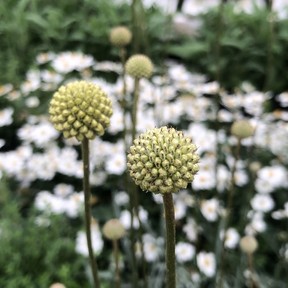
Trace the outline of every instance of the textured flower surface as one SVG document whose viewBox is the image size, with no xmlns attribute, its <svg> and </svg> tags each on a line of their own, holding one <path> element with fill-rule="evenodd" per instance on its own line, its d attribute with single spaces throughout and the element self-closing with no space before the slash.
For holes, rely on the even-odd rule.
<svg viewBox="0 0 288 288">
<path fill-rule="evenodd" d="M 134 140 L 134 144 L 130 148 L 130 152 L 128 155 L 128 161 L 127 165 L 131 176 L 135 183 L 140 186 L 142 190 L 150 191 L 156 193 L 174 193 L 187 187 L 188 183 L 192 182 L 199 169 L 198 163 L 199 157 L 196 151 L 197 149 L 190 138 L 184 136 L 182 132 L 178 131 L 173 128 L 163 127 L 159 128 L 155 128 L 147 131 Z"/>
<path fill-rule="evenodd" d="M 50 119 L 54 126 L 58 131 L 63 132 L 65 138 L 76 137 L 80 142 L 85 138 L 90 139 L 94 139 L 97 135 L 101 136 L 110 123 L 110 118 L 112 114 L 112 103 L 103 90 L 98 86 L 92 83 L 84 81 L 76 81 L 60 87 L 54 94 L 49 106 Z"/>
<path fill-rule="evenodd" d="M 139 54 L 138 54 L 131 56 L 127 61 L 125 67 L 127 73 L 131 76 L 135 78 L 148 78 L 152 75 L 153 69 L 153 64 L 150 59 L 145 55 Z"/>
</svg>

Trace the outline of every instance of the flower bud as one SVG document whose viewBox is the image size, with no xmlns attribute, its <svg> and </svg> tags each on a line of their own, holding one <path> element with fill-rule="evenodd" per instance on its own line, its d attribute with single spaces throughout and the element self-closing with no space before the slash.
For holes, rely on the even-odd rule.
<svg viewBox="0 0 288 288">
<path fill-rule="evenodd" d="M 240 247 L 242 251 L 248 254 L 253 254 L 256 250 L 258 247 L 258 243 L 255 237 L 248 235 L 243 237 L 242 237 L 240 241 Z"/>
<path fill-rule="evenodd" d="M 231 134 L 235 136 L 240 139 L 248 138 L 249 137 L 253 136 L 254 132 L 254 128 L 249 121 L 245 120 L 238 120 L 232 124 L 231 130 Z"/>
<path fill-rule="evenodd" d="M 132 38 L 132 34 L 130 30 L 127 27 L 123 26 L 117 26 L 112 29 L 110 33 L 110 40 L 111 44 L 115 46 L 122 47 L 127 45 L 130 44 Z"/>
<path fill-rule="evenodd" d="M 146 56 L 141 54 L 137 54 L 130 57 L 127 61 L 125 67 L 127 74 L 128 74 L 133 77 L 138 79 L 143 78 L 148 78 L 152 75 L 153 69 L 153 65 L 150 59 Z"/>
<path fill-rule="evenodd" d="M 125 235 L 125 229 L 121 222 L 117 219 L 112 219 L 108 221 L 107 221 L 103 227 L 103 233 L 106 238 L 110 240 L 117 240 L 121 238 Z"/>
<path fill-rule="evenodd" d="M 103 90 L 98 86 L 92 83 L 85 81 L 77 81 L 61 86 L 54 94 L 51 100 L 49 109 L 50 119 L 54 126 L 58 131 L 63 132 L 64 138 L 76 137 L 80 142 L 85 138 L 92 140 L 98 135 L 100 136 L 104 134 L 105 129 L 109 126 L 112 113 L 112 103 Z"/>
<path fill-rule="evenodd" d="M 134 140 L 134 145 L 131 146 L 127 157 L 128 161 L 127 165 L 131 176 L 135 183 L 140 186 L 142 190 L 157 193 L 174 193 L 187 187 L 188 183 L 192 182 L 196 173 L 199 169 L 198 163 L 199 157 L 196 153 L 196 147 L 190 138 L 184 136 L 182 132 L 178 131 L 173 128 L 163 127 L 149 130 L 145 133 L 141 134 L 138 138 Z M 139 162 L 144 163 L 146 175 L 141 174 L 144 178 L 139 178 L 140 168 Z M 146 162 L 148 156 L 149 162 Z M 170 147 L 173 149 L 166 149 Z"/>
</svg>

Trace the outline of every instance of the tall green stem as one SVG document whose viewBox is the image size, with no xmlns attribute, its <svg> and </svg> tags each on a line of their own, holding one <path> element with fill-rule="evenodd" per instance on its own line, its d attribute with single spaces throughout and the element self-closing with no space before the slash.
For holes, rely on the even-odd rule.
<svg viewBox="0 0 288 288">
<path fill-rule="evenodd" d="M 134 90 L 133 103 L 131 119 L 132 121 L 132 143 L 136 137 L 137 129 L 137 114 L 139 98 L 140 78 L 135 78 L 134 85 Z"/>
<path fill-rule="evenodd" d="M 235 174 L 237 166 L 237 163 L 240 157 L 241 140 L 239 139 L 238 139 L 235 156 L 234 163 L 231 170 L 231 178 L 230 185 L 228 190 L 227 201 L 226 215 L 222 216 L 225 217 L 223 220 L 224 221 L 223 226 L 223 238 L 221 248 L 220 270 L 219 275 L 217 286 L 217 287 L 222 288 L 223 286 L 223 282 L 225 258 L 226 255 L 225 244 L 226 235 L 228 226 L 229 226 L 229 222 L 231 214 L 233 202 L 233 198 L 235 187 Z"/>
<path fill-rule="evenodd" d="M 82 149 L 83 171 L 84 172 L 83 179 L 83 186 L 85 202 L 85 219 L 86 233 L 88 249 L 93 278 L 94 280 L 94 286 L 95 288 L 99 288 L 100 287 L 100 283 L 98 275 L 98 270 L 96 261 L 93 252 L 91 234 L 91 213 L 90 198 L 91 196 L 89 178 L 90 171 L 89 166 L 89 141 L 86 137 L 82 142 Z"/>
<path fill-rule="evenodd" d="M 113 251 L 115 263 L 115 288 L 120 288 L 121 284 L 120 278 L 119 263 L 119 253 L 118 240 L 113 239 Z"/>
<path fill-rule="evenodd" d="M 166 228 L 166 288 L 175 288 L 176 286 L 176 268 L 175 261 L 176 263 L 175 252 L 175 216 L 173 198 L 172 193 L 167 193 L 163 195 L 163 200 L 165 216 Z"/>
</svg>

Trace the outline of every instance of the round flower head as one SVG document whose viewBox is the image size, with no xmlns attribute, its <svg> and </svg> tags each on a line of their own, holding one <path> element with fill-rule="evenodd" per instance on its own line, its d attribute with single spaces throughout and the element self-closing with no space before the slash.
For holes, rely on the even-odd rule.
<svg viewBox="0 0 288 288">
<path fill-rule="evenodd" d="M 245 120 L 238 120 L 232 124 L 231 130 L 231 134 L 235 136 L 240 139 L 242 139 L 250 137 L 254 134 L 254 128 L 250 123 L 249 121 Z"/>
<path fill-rule="evenodd" d="M 111 44 L 115 46 L 122 47 L 127 45 L 131 42 L 132 36 L 132 34 L 128 28 L 124 26 L 117 26 L 112 29 L 110 33 L 110 40 Z"/>
<path fill-rule="evenodd" d="M 240 247 L 242 251 L 248 254 L 253 254 L 256 250 L 258 247 L 258 243 L 255 237 L 247 235 L 247 236 L 242 237 L 240 241 Z"/>
<path fill-rule="evenodd" d="M 103 229 L 103 233 L 106 238 L 112 240 L 117 240 L 121 238 L 125 235 L 125 229 L 121 222 L 117 219 L 112 219 L 108 221 L 107 221 L 104 226 Z"/>
<path fill-rule="evenodd" d="M 112 103 L 103 90 L 98 86 L 92 83 L 84 81 L 77 81 L 61 86 L 54 94 L 50 103 L 49 111 L 50 115 L 50 119 L 54 126 L 58 131 L 63 132 L 65 138 L 75 137 L 81 142 L 85 137 L 90 140 L 95 138 L 97 135 L 101 136 L 110 123 L 110 118 L 112 114 Z"/>
<path fill-rule="evenodd" d="M 199 158 L 198 154 L 196 154 L 196 147 L 190 138 L 184 136 L 182 132 L 178 131 L 173 128 L 162 127 L 160 128 L 155 128 L 147 131 L 134 140 L 134 145 L 130 146 L 130 151 L 127 157 L 128 161 L 127 165 L 131 176 L 135 183 L 140 186 L 142 190 L 157 193 L 174 193 L 182 189 L 186 188 L 188 184 L 194 179 L 194 175 L 198 172 L 199 168 L 198 164 Z"/>
<path fill-rule="evenodd" d="M 152 75 L 153 69 L 153 65 L 150 59 L 146 56 L 141 54 L 137 54 L 130 57 L 127 61 L 125 67 L 127 73 L 131 76 L 135 78 L 148 78 Z"/>
</svg>

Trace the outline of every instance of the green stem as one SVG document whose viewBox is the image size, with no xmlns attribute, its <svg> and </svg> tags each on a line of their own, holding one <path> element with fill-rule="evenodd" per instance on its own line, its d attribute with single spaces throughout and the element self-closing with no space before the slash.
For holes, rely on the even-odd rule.
<svg viewBox="0 0 288 288">
<path fill-rule="evenodd" d="M 224 215 L 223 224 L 224 229 L 223 230 L 223 238 L 221 247 L 220 266 L 219 277 L 217 283 L 217 287 L 222 288 L 223 286 L 224 270 L 226 253 L 225 246 L 225 242 L 227 230 L 228 227 L 232 209 L 233 202 L 233 198 L 235 187 L 235 174 L 237 166 L 237 163 L 240 157 L 241 140 L 239 138 L 238 140 L 236 150 L 234 163 L 231 170 L 231 177 L 230 186 L 228 190 L 226 215 Z"/>
<path fill-rule="evenodd" d="M 91 213 L 90 198 L 91 196 L 89 178 L 89 141 L 86 137 L 82 142 L 82 149 L 83 171 L 83 186 L 85 202 L 85 219 L 86 233 L 88 249 L 93 278 L 94 280 L 94 286 L 95 288 L 99 288 L 100 287 L 100 283 L 98 275 L 98 270 L 96 261 L 93 252 L 91 234 Z"/>
<path fill-rule="evenodd" d="M 121 284 L 119 266 L 119 252 L 118 241 L 114 239 L 113 242 L 113 249 L 115 264 L 115 288 L 120 288 Z"/>
<path fill-rule="evenodd" d="M 134 93 L 133 100 L 132 113 L 131 117 L 132 123 L 132 143 L 136 137 L 137 129 L 137 114 L 138 106 L 139 96 L 140 80 L 139 78 L 135 78 L 134 83 Z"/>
<path fill-rule="evenodd" d="M 175 288 L 176 286 L 176 268 L 175 261 L 176 263 L 175 253 L 175 216 L 173 198 L 172 193 L 165 193 L 163 196 L 163 201 L 165 214 L 166 230 L 166 288 Z"/>
</svg>

